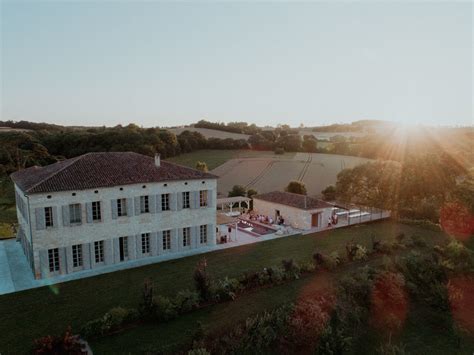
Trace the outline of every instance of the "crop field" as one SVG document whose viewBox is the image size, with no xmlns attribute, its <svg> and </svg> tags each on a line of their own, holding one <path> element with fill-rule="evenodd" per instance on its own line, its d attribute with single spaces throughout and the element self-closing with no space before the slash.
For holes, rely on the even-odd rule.
<svg viewBox="0 0 474 355">
<path fill-rule="evenodd" d="M 247 140 L 249 137 L 249 135 L 237 133 L 228 132 L 217 130 L 202 128 L 187 127 L 183 128 L 173 128 L 167 129 L 177 135 L 178 135 L 184 131 L 189 130 L 187 131 L 198 132 L 207 138 L 217 138 L 224 139 L 228 138 L 235 139 L 242 139 Z"/>
<path fill-rule="evenodd" d="M 289 155 L 277 156 L 262 152 L 261 156 L 253 158 L 242 158 L 242 157 L 231 159 L 211 171 L 219 176 L 218 187 L 218 194 L 225 197 L 235 184 L 255 189 L 260 193 L 269 192 L 275 190 L 282 190 L 292 180 L 296 180 L 305 182 L 309 195 L 319 195 L 323 189 L 329 185 L 336 183 L 338 173 L 345 168 L 351 168 L 355 166 L 371 160 L 364 158 L 345 156 L 325 154 L 307 153 L 298 153 L 288 156 Z"/>
</svg>

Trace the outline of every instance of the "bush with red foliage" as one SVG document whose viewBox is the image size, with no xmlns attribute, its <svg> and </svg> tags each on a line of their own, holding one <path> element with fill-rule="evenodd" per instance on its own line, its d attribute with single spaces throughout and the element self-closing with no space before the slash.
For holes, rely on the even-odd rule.
<svg viewBox="0 0 474 355">
<path fill-rule="evenodd" d="M 80 340 L 79 336 L 73 334 L 69 326 L 62 336 L 53 336 L 49 335 L 35 340 L 34 343 L 33 354 L 64 355 L 64 354 L 73 355 L 80 355 L 88 353 L 86 352 L 84 343 Z"/>
</svg>

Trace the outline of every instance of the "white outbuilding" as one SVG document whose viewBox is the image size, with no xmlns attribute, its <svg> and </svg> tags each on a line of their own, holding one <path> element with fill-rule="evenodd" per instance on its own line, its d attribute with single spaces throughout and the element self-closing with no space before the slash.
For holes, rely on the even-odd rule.
<svg viewBox="0 0 474 355">
<path fill-rule="evenodd" d="M 303 195 L 287 192 L 276 191 L 258 195 L 253 197 L 253 209 L 255 214 L 262 215 L 269 217 L 275 221 L 280 221 L 283 219 L 285 225 L 289 225 L 294 228 L 302 230 L 312 230 L 317 231 L 327 228 L 329 223 L 333 217 L 334 205 L 322 200 Z"/>
</svg>

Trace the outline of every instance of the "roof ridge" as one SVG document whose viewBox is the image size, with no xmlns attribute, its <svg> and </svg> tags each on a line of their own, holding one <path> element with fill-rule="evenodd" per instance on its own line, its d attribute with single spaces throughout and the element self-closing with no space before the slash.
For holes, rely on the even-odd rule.
<svg viewBox="0 0 474 355">
<path fill-rule="evenodd" d="M 52 173 L 37 183 L 28 188 L 28 192 L 29 192 L 41 184 L 55 176 L 78 161 L 79 160 L 86 155 L 90 154 L 92 153 L 87 153 L 73 158 L 67 159 L 63 161 L 59 161 L 56 163 L 66 162 L 64 161 L 70 160 L 70 162 L 65 164 L 63 167 L 56 171 Z"/>
</svg>

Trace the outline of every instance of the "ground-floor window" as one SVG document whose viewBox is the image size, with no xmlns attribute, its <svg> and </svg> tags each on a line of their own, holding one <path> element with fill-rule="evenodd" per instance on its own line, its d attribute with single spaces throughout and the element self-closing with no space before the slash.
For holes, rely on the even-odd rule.
<svg viewBox="0 0 474 355">
<path fill-rule="evenodd" d="M 120 261 L 124 261 L 128 259 L 129 254 L 128 247 L 128 237 L 124 236 L 126 237 L 120 237 L 119 239 L 119 243 Z"/>
<path fill-rule="evenodd" d="M 143 233 L 141 236 L 142 254 L 149 254 L 150 252 L 150 233 Z"/>
<path fill-rule="evenodd" d="M 83 256 L 82 245 L 74 245 L 72 246 L 73 266 L 75 268 L 84 266 L 83 265 Z"/>
<path fill-rule="evenodd" d="M 58 247 L 53 249 L 49 249 L 48 251 L 49 271 L 52 272 L 56 272 L 60 270 L 59 253 Z"/>
<path fill-rule="evenodd" d="M 104 262 L 104 241 L 96 241 L 95 243 L 94 241 L 95 255 L 95 262 L 98 263 Z"/>
<path fill-rule="evenodd" d="M 183 247 L 190 246 L 191 242 L 191 238 L 190 227 L 186 227 L 188 228 L 183 228 Z"/>
<path fill-rule="evenodd" d="M 163 234 L 163 250 L 170 250 L 171 248 L 171 230 L 166 230 L 162 232 Z"/>
<path fill-rule="evenodd" d="M 206 244 L 207 242 L 207 225 L 201 225 L 200 228 L 200 243 L 202 244 Z"/>
</svg>

